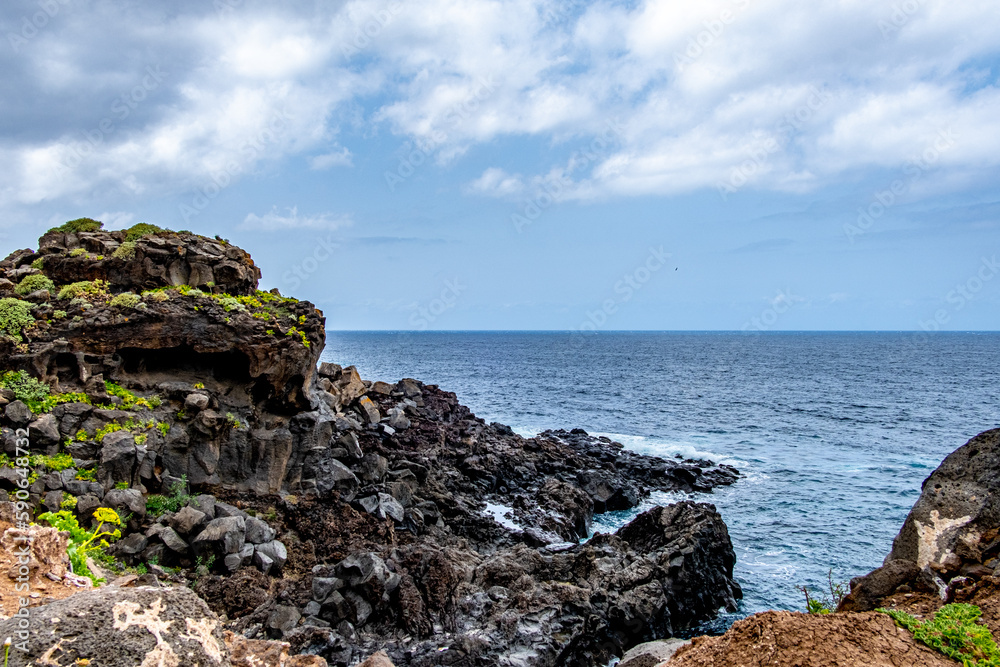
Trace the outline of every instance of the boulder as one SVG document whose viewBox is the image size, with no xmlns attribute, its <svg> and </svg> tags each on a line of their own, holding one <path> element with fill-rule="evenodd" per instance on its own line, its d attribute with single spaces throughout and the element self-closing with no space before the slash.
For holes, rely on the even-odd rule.
<svg viewBox="0 0 1000 667">
<path fill-rule="evenodd" d="M 395 667 L 393 662 L 392 662 L 384 651 L 378 651 L 370 656 L 357 667 Z"/>
<path fill-rule="evenodd" d="M 264 521 L 255 517 L 248 517 L 245 522 L 246 541 L 252 544 L 262 544 L 270 541 L 274 539 L 277 532 Z"/>
<path fill-rule="evenodd" d="M 108 490 L 103 499 L 103 505 L 113 509 L 120 510 L 125 513 L 130 513 L 140 520 L 146 515 L 146 505 L 142 493 L 137 489 L 116 489 Z"/>
<path fill-rule="evenodd" d="M 33 417 L 33 414 L 26 404 L 19 400 L 15 400 L 7 405 L 4 412 L 5 416 L 14 426 L 18 427 L 23 426 L 29 423 Z"/>
<path fill-rule="evenodd" d="M 25 652 L 12 652 L 22 664 L 90 664 L 105 667 L 167 666 L 224 667 L 230 663 L 220 621 L 194 592 L 184 587 L 144 587 L 133 588 L 106 587 L 91 591 L 77 593 L 68 598 L 33 608 Z M 0 621 L 0 634 L 17 638 L 18 619 Z"/>
<path fill-rule="evenodd" d="M 368 396 L 363 396 L 357 400 L 357 404 L 362 416 L 371 424 L 376 424 L 380 421 L 381 416 L 377 407 L 373 401 Z"/>
<path fill-rule="evenodd" d="M 210 521 L 192 542 L 192 547 L 198 556 L 213 554 L 220 558 L 224 558 L 228 554 L 234 554 L 239 553 L 245 543 L 245 520 L 242 516 L 221 517 Z"/>
<path fill-rule="evenodd" d="M 389 410 L 387 414 L 389 426 L 396 430 L 404 430 L 410 427 L 411 423 L 402 409 L 396 407 Z"/>
<path fill-rule="evenodd" d="M 53 414 L 49 413 L 41 416 L 31 422 L 28 428 L 29 440 L 33 450 L 51 455 L 57 453 L 61 440 L 57 419 Z"/>
<path fill-rule="evenodd" d="M 183 535 L 187 535 L 194 532 L 207 521 L 207 515 L 203 512 L 196 509 L 188 505 L 169 518 L 168 524 L 178 532 Z"/>
<path fill-rule="evenodd" d="M 668 660 L 675 654 L 680 647 L 690 644 L 690 640 L 672 638 L 642 643 L 626 652 L 618 663 L 619 667 L 655 667 Z"/>
<path fill-rule="evenodd" d="M 254 564 L 268 562 L 267 570 L 263 567 L 259 568 L 266 574 L 272 572 L 276 574 L 280 573 L 287 561 L 287 551 L 283 543 L 277 540 L 273 540 L 266 543 L 262 544 L 256 546 L 254 552 Z"/>
<path fill-rule="evenodd" d="M 141 459 L 145 457 L 145 448 L 136 445 L 134 436 L 131 432 L 123 430 L 114 432 L 106 436 L 102 442 L 101 456 L 97 473 L 98 480 L 107 488 L 113 487 L 118 482 L 132 483 L 134 477 Z"/>
</svg>

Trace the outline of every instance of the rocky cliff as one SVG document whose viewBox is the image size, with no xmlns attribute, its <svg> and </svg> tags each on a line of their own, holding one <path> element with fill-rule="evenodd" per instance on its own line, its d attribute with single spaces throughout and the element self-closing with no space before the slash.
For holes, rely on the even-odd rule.
<svg viewBox="0 0 1000 667">
<path fill-rule="evenodd" d="M 630 453 L 619 444 L 578 430 L 547 432 L 529 439 L 475 417 L 453 394 L 409 378 L 392 383 L 364 381 L 353 367 L 318 362 L 324 341 L 324 316 L 309 303 L 256 289 L 260 273 L 247 253 L 223 241 L 141 225 L 121 232 L 101 231 L 97 222 L 74 221 L 41 237 L 38 250 L 17 250 L 0 264 L 0 356 L 3 445 L 8 456 L 15 456 L 17 428 L 27 429 L 33 454 L 30 500 L 37 511 L 70 508 L 86 526 L 98 507 L 115 508 L 126 520 L 125 535 L 109 551 L 123 566 L 142 567 L 158 582 L 192 585 L 227 627 L 249 640 L 283 639 L 294 653 L 316 654 L 334 665 L 350 665 L 382 648 L 397 665 L 597 665 L 639 642 L 670 635 L 734 606 L 742 593 L 733 578 L 734 554 L 725 525 L 713 506 L 692 501 L 650 509 L 614 535 L 590 536 L 594 513 L 634 508 L 654 490 L 704 493 L 738 478 L 736 470 L 707 461 L 666 460 Z M 0 487 L 18 488 L 13 468 L 0 466 Z"/>
<path fill-rule="evenodd" d="M 968 603 L 981 607 L 983 623 L 1000 638 L 1000 514 L 996 500 L 1000 495 L 1000 429 L 983 432 L 949 455 L 922 485 L 921 495 L 908 515 L 882 567 L 850 581 L 850 592 L 833 615 L 817 615 L 769 612 L 737 622 L 723 637 L 697 638 L 691 646 L 683 647 L 663 667 L 790 667 L 799 665 L 865 667 L 932 667 L 959 664 L 919 642 L 884 613 L 871 613 L 877 608 L 900 610 L 924 620 L 947 603 Z"/>
</svg>

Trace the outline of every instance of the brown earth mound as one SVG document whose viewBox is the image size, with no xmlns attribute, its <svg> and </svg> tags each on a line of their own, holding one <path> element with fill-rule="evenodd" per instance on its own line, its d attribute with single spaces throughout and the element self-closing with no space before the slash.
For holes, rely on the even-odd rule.
<svg viewBox="0 0 1000 667">
<path fill-rule="evenodd" d="M 738 622 L 722 637 L 697 637 L 690 646 L 682 647 L 668 663 L 669 667 L 954 667 L 957 663 L 915 641 L 909 632 L 897 626 L 887 615 L 875 613 L 839 614 L 820 616 L 788 612 L 765 612 Z"/>
</svg>

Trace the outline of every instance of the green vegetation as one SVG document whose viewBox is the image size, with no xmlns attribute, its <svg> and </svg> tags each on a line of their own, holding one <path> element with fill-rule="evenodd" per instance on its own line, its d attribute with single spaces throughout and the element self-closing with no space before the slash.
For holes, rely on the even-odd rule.
<svg viewBox="0 0 1000 667">
<path fill-rule="evenodd" d="M 82 469 L 77 472 L 75 479 L 81 481 L 86 481 L 91 482 L 96 481 L 96 469 Z"/>
<path fill-rule="evenodd" d="M 110 302 L 110 306 L 123 309 L 136 307 L 140 302 L 140 296 L 130 292 L 125 292 L 115 296 Z"/>
<path fill-rule="evenodd" d="M 163 404 L 160 398 L 156 396 L 148 398 L 137 397 L 136 395 L 123 387 L 111 381 L 105 381 L 105 386 L 106 392 L 110 395 L 119 397 L 122 401 L 121 408 L 126 410 L 130 410 L 139 407 L 151 410 Z"/>
<path fill-rule="evenodd" d="M 161 422 L 156 423 L 156 427 L 164 438 L 166 437 L 170 429 L 170 424 L 167 422 Z"/>
<path fill-rule="evenodd" d="M 143 298 L 155 302 L 163 302 L 169 300 L 169 296 L 167 292 L 163 290 L 149 290 L 142 293 Z"/>
<path fill-rule="evenodd" d="M 137 420 L 129 418 L 123 424 L 116 421 L 111 422 L 98 430 L 94 437 L 94 441 L 102 442 L 106 436 L 118 431 L 133 431 L 143 429 L 152 429 L 155 425 L 154 420 Z"/>
<path fill-rule="evenodd" d="M 234 429 L 238 430 L 242 427 L 242 423 L 232 412 L 227 412 L 225 416 L 227 424 Z"/>
<path fill-rule="evenodd" d="M 31 313 L 31 304 L 16 298 L 0 298 L 0 333 L 18 343 L 22 342 L 22 334 L 24 329 L 34 324 L 35 320 Z"/>
<path fill-rule="evenodd" d="M 115 511 L 107 508 L 98 508 L 92 515 L 98 522 L 97 527 L 89 532 L 80 526 L 75 516 L 67 509 L 55 513 L 47 512 L 40 515 L 38 520 L 44 520 L 60 531 L 66 531 L 70 533 L 69 545 L 67 551 L 75 574 L 86 576 L 96 584 L 103 582 L 88 569 L 86 562 L 88 555 L 96 555 L 109 545 L 108 539 L 114 540 L 121 537 L 121 519 Z M 118 526 L 112 530 L 104 530 L 106 523 L 108 527 Z"/>
<path fill-rule="evenodd" d="M 956 603 L 944 606 L 936 612 L 931 620 L 921 621 L 910 615 L 900 611 L 881 608 L 875 610 L 888 615 L 900 626 L 913 633 L 915 639 L 962 663 L 964 667 L 1000 667 L 1000 651 L 989 629 L 985 626 L 980 624 L 981 610 L 973 605 Z"/>
<path fill-rule="evenodd" d="M 52 317 L 57 320 L 64 319 L 67 317 L 68 313 L 64 310 L 54 310 Z"/>
<path fill-rule="evenodd" d="M 19 371 L 9 371 L 0 376 L 0 385 L 14 393 L 16 399 L 20 400 L 28 405 L 37 404 L 49 396 L 51 390 L 48 385 L 32 377 L 25 370 Z"/>
<path fill-rule="evenodd" d="M 127 482 L 117 482 L 114 488 L 116 489 L 125 490 L 129 488 L 129 483 Z"/>
<path fill-rule="evenodd" d="M 74 467 L 74 463 L 71 455 L 67 453 L 61 453 L 51 456 L 41 456 L 39 462 L 48 469 L 53 471 L 58 472 Z"/>
<path fill-rule="evenodd" d="M 311 345 L 305 333 L 305 332 L 299 330 L 295 327 L 291 327 L 288 331 L 287 330 L 284 336 L 299 337 L 303 345 L 308 349 Z"/>
<path fill-rule="evenodd" d="M 69 252 L 69 257 L 77 257 L 82 256 L 87 254 L 87 251 L 83 248 L 76 248 Z"/>
<path fill-rule="evenodd" d="M 31 262 L 31 267 L 37 270 L 42 270 L 44 265 L 44 257 L 40 257 Z"/>
<path fill-rule="evenodd" d="M 92 232 L 97 231 L 103 228 L 103 223 L 89 218 L 80 218 L 74 220 L 68 221 L 61 226 L 50 229 L 49 232 L 56 231 L 64 233 L 69 233 Z"/>
<path fill-rule="evenodd" d="M 98 280 L 92 281 L 80 281 L 63 286 L 58 293 L 58 299 L 62 300 L 83 297 L 84 295 L 97 296 L 107 295 L 108 284 L 106 281 Z"/>
<path fill-rule="evenodd" d="M 828 572 L 828 582 L 829 598 L 822 592 L 823 597 L 812 597 L 808 586 L 799 586 L 797 589 L 804 593 L 806 600 L 806 609 L 808 613 L 816 615 L 826 615 L 837 609 L 837 608 L 849 592 L 849 585 L 845 582 L 834 582 L 831 568 Z"/>
<path fill-rule="evenodd" d="M 166 231 L 170 231 L 151 224 L 147 223 L 138 223 L 127 229 L 125 242 L 133 242 L 145 236 Z"/>
<path fill-rule="evenodd" d="M 71 494 L 66 493 L 60 505 L 60 508 L 66 510 L 71 510 L 76 507 L 77 503 L 77 498 Z"/>
<path fill-rule="evenodd" d="M 187 485 L 187 479 L 185 475 L 177 482 L 172 485 L 167 496 L 156 494 L 151 494 L 147 497 L 146 502 L 147 512 L 157 517 L 166 512 L 177 512 L 191 501 L 192 496 L 186 493 Z"/>
<path fill-rule="evenodd" d="M 55 286 L 52 280 L 42 274 L 32 274 L 24 277 L 16 287 L 15 290 L 16 293 L 23 296 L 39 290 L 48 290 L 50 293 L 55 291 Z"/>
<path fill-rule="evenodd" d="M 136 243 L 133 241 L 125 241 L 112 253 L 112 257 L 124 260 L 130 260 L 134 259 L 136 251 Z"/>
<path fill-rule="evenodd" d="M 198 382 L 193 385 L 194 389 L 199 390 L 206 388 L 203 382 Z"/>
</svg>

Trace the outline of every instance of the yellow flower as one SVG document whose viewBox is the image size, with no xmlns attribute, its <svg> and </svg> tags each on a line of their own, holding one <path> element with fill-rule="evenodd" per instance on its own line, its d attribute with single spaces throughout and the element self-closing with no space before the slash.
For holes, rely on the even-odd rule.
<svg viewBox="0 0 1000 667">
<path fill-rule="evenodd" d="M 108 523 L 116 525 L 121 525 L 121 520 L 117 513 L 113 509 L 101 507 L 95 510 L 93 514 L 94 518 L 99 522 L 104 523 Z"/>
</svg>

